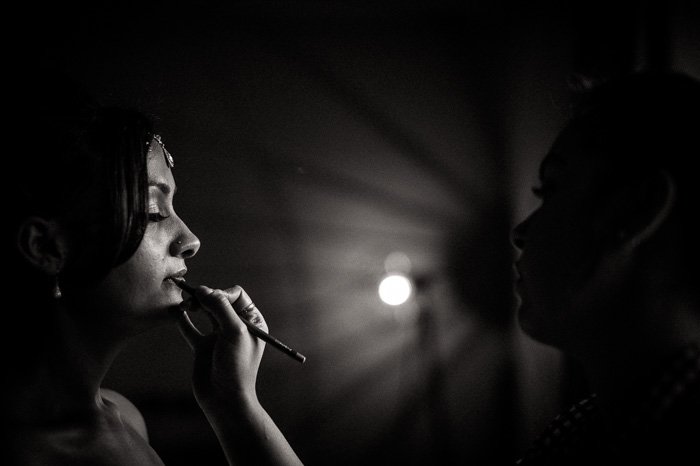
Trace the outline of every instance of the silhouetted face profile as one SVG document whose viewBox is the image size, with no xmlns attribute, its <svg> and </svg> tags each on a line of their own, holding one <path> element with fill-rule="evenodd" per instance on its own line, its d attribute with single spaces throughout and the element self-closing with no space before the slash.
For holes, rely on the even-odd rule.
<svg viewBox="0 0 700 466">
<path fill-rule="evenodd" d="M 520 299 L 519 319 L 522 327 L 530 336 L 563 349 L 590 349 L 605 340 L 613 342 L 633 333 L 658 332 L 665 321 L 663 313 L 653 311 L 668 306 L 672 295 L 684 306 L 693 306 L 696 299 L 699 255 L 695 224 L 698 196 L 697 170 L 700 91 L 697 81 L 683 75 L 650 73 L 631 76 L 599 86 L 586 96 L 540 166 L 540 187 L 535 190 L 542 204 L 513 231 L 513 243 L 521 251 L 516 266 L 519 273 L 516 289 Z"/>
<path fill-rule="evenodd" d="M 606 168 L 602 159 L 586 153 L 584 141 L 586 134 L 579 125 L 571 124 L 559 136 L 540 166 L 540 185 L 532 190 L 541 198 L 541 205 L 514 230 L 514 243 L 522 251 L 517 266 L 519 278 L 516 284 L 516 291 L 520 299 L 519 320 L 523 329 L 533 337 L 543 342 L 560 346 L 583 333 L 595 331 L 595 327 L 604 323 L 605 301 L 612 298 L 608 293 L 616 278 L 605 270 L 600 270 L 600 259 L 610 246 L 610 231 L 608 223 L 615 214 L 616 204 L 613 194 L 601 189 L 604 184 Z"/>
</svg>

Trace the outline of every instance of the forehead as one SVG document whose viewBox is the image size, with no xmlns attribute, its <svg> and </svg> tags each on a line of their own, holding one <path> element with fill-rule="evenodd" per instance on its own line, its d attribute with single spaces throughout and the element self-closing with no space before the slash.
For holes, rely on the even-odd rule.
<svg viewBox="0 0 700 466">
<path fill-rule="evenodd" d="M 151 149 L 149 150 L 147 162 L 149 182 L 154 181 L 152 182 L 165 183 L 174 189 L 175 183 L 172 171 L 166 161 L 164 153 L 160 144 L 153 144 Z"/>
<path fill-rule="evenodd" d="M 592 176 L 604 167 L 604 157 L 600 157 L 591 150 L 591 146 L 587 140 L 587 136 L 583 128 L 572 124 L 562 130 L 551 147 L 551 149 L 540 165 L 540 177 L 544 178 L 552 174 L 566 174 L 579 177 Z"/>
<path fill-rule="evenodd" d="M 599 201 L 605 197 L 611 187 L 620 180 L 606 155 L 596 149 L 585 132 L 575 127 L 568 127 L 563 130 L 555 141 L 550 151 L 539 166 L 540 183 L 544 186 L 553 187 L 558 195 L 555 197 L 564 202 L 578 202 L 580 207 L 588 205 L 598 205 Z"/>
</svg>

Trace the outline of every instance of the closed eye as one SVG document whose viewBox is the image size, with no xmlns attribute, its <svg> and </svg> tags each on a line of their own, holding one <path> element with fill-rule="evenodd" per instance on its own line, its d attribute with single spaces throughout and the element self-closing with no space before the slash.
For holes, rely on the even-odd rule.
<svg viewBox="0 0 700 466">
<path fill-rule="evenodd" d="M 159 212 L 154 212 L 156 213 L 150 213 L 148 214 L 148 218 L 149 222 L 160 222 L 170 217 L 168 216 L 170 215 L 164 215 Z"/>
</svg>

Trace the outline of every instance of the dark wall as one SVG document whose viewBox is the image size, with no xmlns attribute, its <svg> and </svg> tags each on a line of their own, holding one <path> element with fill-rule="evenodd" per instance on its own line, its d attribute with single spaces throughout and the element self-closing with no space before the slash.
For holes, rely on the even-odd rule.
<svg viewBox="0 0 700 466">
<path fill-rule="evenodd" d="M 698 74 L 696 14 L 687 2 L 653 14 L 638 4 L 591 2 L 388 2 L 359 6 L 344 2 L 224 2 L 207 7 L 97 3 L 87 10 L 67 7 L 21 17 L 28 25 L 17 45 L 74 75 L 107 102 L 137 106 L 155 115 L 165 143 L 176 159 L 177 210 L 203 242 L 199 254 L 190 261 L 189 280 L 224 288 L 238 283 L 247 289 L 265 315 L 272 333 L 309 357 L 303 366 L 268 348 L 259 376 L 259 396 L 306 463 L 343 465 L 380 460 L 389 464 L 488 463 L 510 460 L 575 391 L 576 376 L 557 352 L 533 342 L 516 330 L 510 280 L 509 227 L 534 206 L 529 194 L 537 164 L 566 118 L 567 77 L 576 72 L 611 75 L 642 66 L 674 66 Z M 192 399 L 189 387 L 190 354 L 174 328 L 158 328 L 136 339 L 116 363 L 106 382 L 134 400 L 149 422 L 153 444 L 169 464 L 224 464 L 213 436 Z M 376 290 L 388 255 L 398 250 L 408 256 L 421 287 L 410 302 L 395 309 L 380 302 Z"/>
</svg>

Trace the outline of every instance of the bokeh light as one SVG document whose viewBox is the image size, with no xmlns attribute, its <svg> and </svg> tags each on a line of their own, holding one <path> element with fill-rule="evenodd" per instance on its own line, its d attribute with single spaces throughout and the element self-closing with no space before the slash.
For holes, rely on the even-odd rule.
<svg viewBox="0 0 700 466">
<path fill-rule="evenodd" d="M 383 278 L 379 285 L 378 292 L 381 300 L 388 305 L 396 306 L 405 303 L 411 295 L 412 291 L 412 285 L 410 280 L 406 276 L 397 274 L 392 274 Z"/>
</svg>

